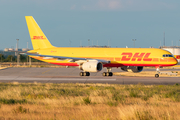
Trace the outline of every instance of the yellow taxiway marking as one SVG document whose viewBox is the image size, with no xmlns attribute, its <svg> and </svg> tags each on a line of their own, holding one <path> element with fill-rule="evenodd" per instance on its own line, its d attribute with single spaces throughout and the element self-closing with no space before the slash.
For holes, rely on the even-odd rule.
<svg viewBox="0 0 180 120">
<path fill-rule="evenodd" d="M 41 73 L 44 74 L 52 70 L 53 69 L 55 68 L 50 68 L 52 69 L 47 70 L 44 72 Z"/>
<path fill-rule="evenodd" d="M 6 69 L 8 67 L 0 67 L 0 71 L 2 69 Z"/>
</svg>

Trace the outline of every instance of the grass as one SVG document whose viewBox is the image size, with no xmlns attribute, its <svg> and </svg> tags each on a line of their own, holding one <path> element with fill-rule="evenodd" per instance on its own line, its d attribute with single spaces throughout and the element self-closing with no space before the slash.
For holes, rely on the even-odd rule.
<svg viewBox="0 0 180 120">
<path fill-rule="evenodd" d="M 12 99 L 0 99 L 0 103 L 3 104 L 22 104 L 27 103 L 27 100 L 25 99 L 20 100 Z"/>
<path fill-rule="evenodd" d="M 127 85 L 93 84 L 79 84 L 81 83 L 74 84 L 68 83 L 70 84 L 35 83 L 15 83 L 0 83 L 0 119 L 42 119 L 53 120 L 55 119 L 70 120 L 74 119 L 75 120 L 79 119 L 84 120 L 101 120 L 99 119 L 108 120 L 120 119 L 123 120 L 149 120 L 153 119 L 157 120 L 162 120 L 171 119 L 176 120 L 180 119 L 180 100 L 180 84 L 170 85 L 145 85 L 141 84 L 135 85 Z"/>
</svg>

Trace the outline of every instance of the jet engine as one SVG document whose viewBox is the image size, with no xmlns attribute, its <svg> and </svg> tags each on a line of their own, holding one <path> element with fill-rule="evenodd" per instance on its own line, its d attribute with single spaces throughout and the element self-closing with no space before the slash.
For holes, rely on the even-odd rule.
<svg viewBox="0 0 180 120">
<path fill-rule="evenodd" d="M 121 70 L 129 72 L 132 72 L 137 73 L 142 71 L 143 69 L 143 67 L 141 66 L 125 66 L 121 67 Z"/>
<path fill-rule="evenodd" d="M 79 66 L 80 70 L 82 70 L 86 72 L 98 72 L 102 70 L 103 66 L 103 64 L 101 62 L 97 61 L 88 61 L 90 62 L 85 62 Z"/>
</svg>

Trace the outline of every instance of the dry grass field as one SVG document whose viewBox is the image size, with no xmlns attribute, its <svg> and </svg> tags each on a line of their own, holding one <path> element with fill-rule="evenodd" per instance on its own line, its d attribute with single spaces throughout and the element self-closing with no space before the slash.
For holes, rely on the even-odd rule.
<svg viewBox="0 0 180 120">
<path fill-rule="evenodd" d="M 57 84 L 45 83 L 47 84 L 39 83 L 13 83 L 0 83 L 0 120 L 18 119 L 22 119 L 26 120 L 28 119 L 51 120 L 153 120 L 180 120 L 180 84 L 170 85 L 144 85 L 140 84 L 136 85 L 127 85 L 93 84 Z"/>
</svg>

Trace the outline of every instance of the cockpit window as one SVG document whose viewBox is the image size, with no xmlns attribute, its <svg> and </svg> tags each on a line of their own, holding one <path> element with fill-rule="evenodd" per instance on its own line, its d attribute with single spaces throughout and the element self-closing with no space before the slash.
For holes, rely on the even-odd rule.
<svg viewBox="0 0 180 120">
<path fill-rule="evenodd" d="M 173 57 L 173 55 L 169 54 L 164 54 L 163 57 Z"/>
</svg>

